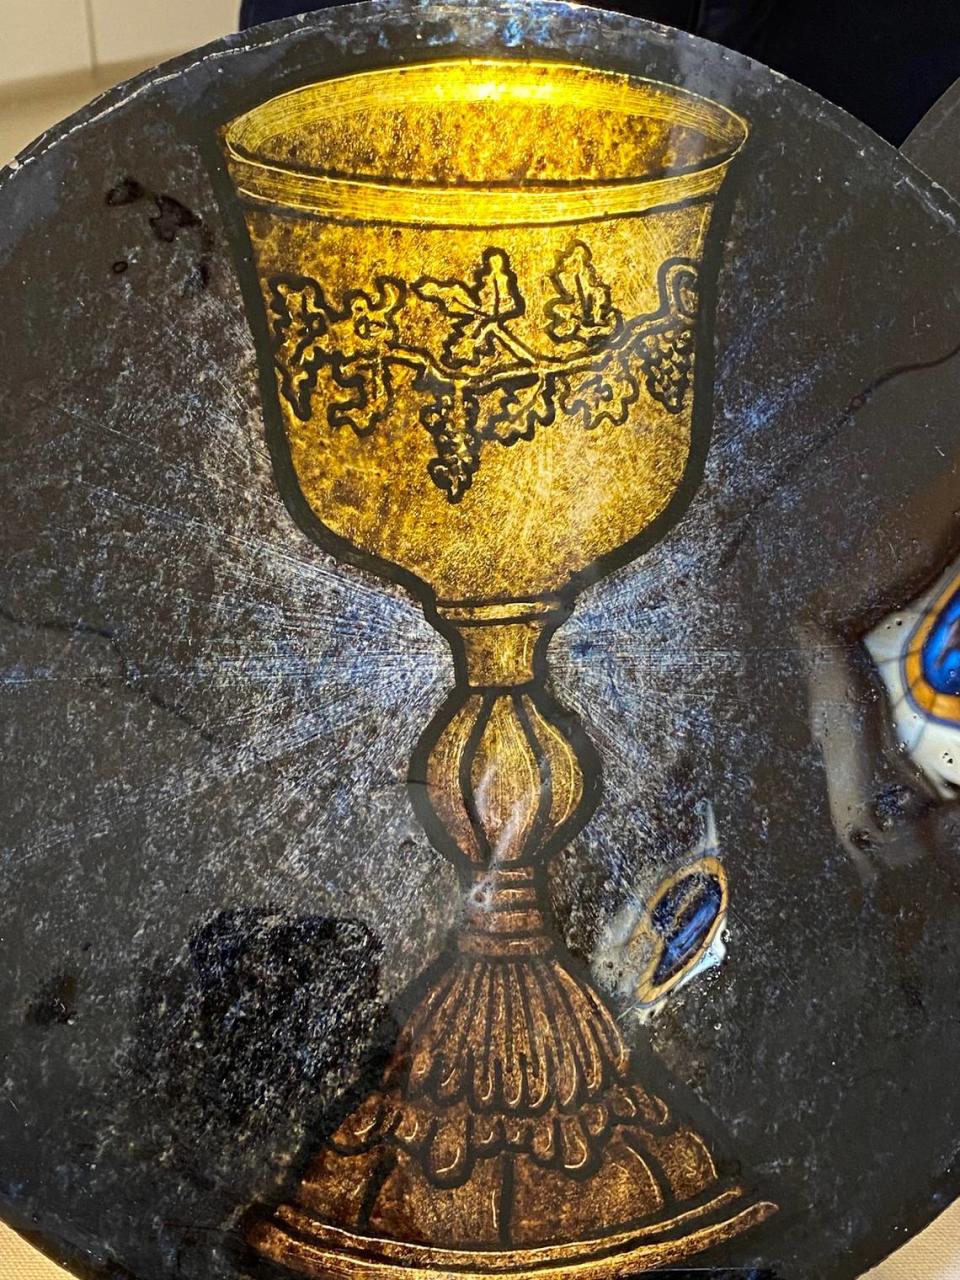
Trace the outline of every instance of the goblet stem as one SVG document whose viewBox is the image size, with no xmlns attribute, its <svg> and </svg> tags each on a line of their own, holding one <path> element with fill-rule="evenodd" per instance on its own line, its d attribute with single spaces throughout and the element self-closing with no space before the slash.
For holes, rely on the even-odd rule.
<svg viewBox="0 0 960 1280">
<path fill-rule="evenodd" d="M 600 761 L 577 719 L 560 708 L 546 690 L 546 644 L 568 612 L 558 601 L 439 607 L 431 621 L 452 641 L 457 683 L 419 742 L 409 771 L 412 800 L 433 844 L 456 863 L 464 886 L 464 912 L 455 941 L 419 982 L 419 997 L 379 1085 L 338 1125 L 309 1167 L 293 1201 L 254 1221 L 248 1238 L 261 1253 L 311 1276 L 400 1280 L 404 1274 L 463 1276 L 470 1280 L 504 1272 L 553 1280 L 581 1273 L 582 1259 L 593 1259 L 591 1275 L 603 1280 L 681 1258 L 740 1232 L 773 1212 L 721 1177 L 707 1144 L 638 1080 L 615 1018 L 547 923 L 546 871 L 550 854 L 578 833 L 594 809 L 600 782 Z"/>
<path fill-rule="evenodd" d="M 560 707 L 546 690 L 546 649 L 552 635 L 569 611 L 556 600 L 469 607 L 451 606 L 438 610 L 436 620 L 453 645 L 457 677 L 455 687 L 422 737 L 411 764 L 410 785 L 416 811 L 435 846 L 453 860 L 467 889 L 465 945 L 477 945 L 478 934 L 511 938 L 514 949 L 546 945 L 542 895 L 548 855 L 580 831 L 596 805 L 601 776 L 599 758 L 578 720 Z"/>
</svg>

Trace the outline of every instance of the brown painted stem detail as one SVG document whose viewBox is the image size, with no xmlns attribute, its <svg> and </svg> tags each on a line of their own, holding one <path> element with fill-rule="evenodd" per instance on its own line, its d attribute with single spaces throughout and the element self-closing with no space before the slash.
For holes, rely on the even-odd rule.
<svg viewBox="0 0 960 1280">
<path fill-rule="evenodd" d="M 460 952 L 496 956 L 538 955 L 553 950 L 554 943 L 545 923 L 543 899 L 547 852 L 576 834 L 592 813 L 599 776 L 599 760 L 579 726 L 550 699 L 542 685 L 546 643 L 565 613 L 550 601 L 541 604 L 441 610 L 441 615 L 457 653 L 458 685 L 422 740 L 411 771 L 412 795 L 420 817 L 436 846 L 456 863 L 467 889 L 464 927 L 459 938 Z"/>
<path fill-rule="evenodd" d="M 552 700 L 544 688 L 546 643 L 565 613 L 552 603 L 440 608 L 438 621 L 455 647 L 457 685 L 421 741 L 411 767 L 411 793 L 419 815 L 436 846 L 458 866 L 464 887 L 463 920 L 453 944 L 424 984 L 424 994 L 399 1039 L 382 1083 L 336 1130 L 308 1170 L 294 1205 L 283 1208 L 269 1225 L 258 1221 L 251 1237 L 261 1251 L 300 1269 L 321 1272 L 319 1241 L 332 1231 L 346 1234 L 336 1246 L 341 1259 L 347 1234 L 378 1259 L 392 1248 L 410 1248 L 544 1251 L 556 1240 L 591 1240 L 654 1228 L 690 1211 L 706 1241 L 743 1228 L 716 1222 L 717 1213 L 745 1213 L 738 1189 L 722 1183 L 707 1144 L 632 1076 L 628 1051 L 611 1012 L 559 943 L 547 920 L 546 869 L 550 854 L 574 836 L 593 812 L 599 781 L 599 760 L 578 722 Z M 296 1224 L 315 1224 L 298 1244 L 294 1238 Z M 753 1206 L 750 1220 L 765 1216 L 770 1206 Z M 693 1246 L 688 1233 L 676 1257 Z"/>
</svg>

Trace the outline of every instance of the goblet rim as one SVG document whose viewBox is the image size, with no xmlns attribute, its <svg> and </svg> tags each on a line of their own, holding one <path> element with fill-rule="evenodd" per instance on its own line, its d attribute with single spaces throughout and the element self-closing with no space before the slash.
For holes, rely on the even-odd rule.
<svg viewBox="0 0 960 1280">
<path fill-rule="evenodd" d="M 246 111 L 223 126 L 220 136 L 236 191 L 246 200 L 300 213 L 355 221 L 458 228 L 554 225 L 643 212 L 713 195 L 750 133 L 746 120 L 724 104 L 681 86 L 576 62 L 501 58 L 448 58 L 361 71 L 297 86 Z M 414 181 L 315 170 L 270 156 L 269 143 L 283 132 L 284 123 L 321 120 L 347 109 L 356 110 L 367 97 L 379 107 L 442 101 L 443 72 L 467 67 L 480 73 L 476 82 L 463 85 L 446 100 L 478 101 L 492 73 L 514 77 L 517 85 L 577 78 L 579 106 L 600 105 L 625 117 L 644 118 L 695 129 L 714 145 L 712 153 L 699 162 L 651 173 L 606 178 L 578 177 L 515 183 L 492 181 L 454 183 Z"/>
</svg>

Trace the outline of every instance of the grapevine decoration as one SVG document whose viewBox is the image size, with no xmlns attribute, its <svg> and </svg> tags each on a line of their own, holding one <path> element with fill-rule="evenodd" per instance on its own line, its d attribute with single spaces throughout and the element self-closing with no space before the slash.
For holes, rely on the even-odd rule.
<svg viewBox="0 0 960 1280">
<path fill-rule="evenodd" d="M 269 304 L 282 394 L 300 421 L 311 421 L 320 370 L 327 369 L 338 393 L 325 404 L 330 428 L 350 427 L 359 438 L 371 434 L 391 413 L 399 369 L 413 370 L 413 386 L 421 398 L 419 422 L 432 438 L 435 452 L 428 465 L 430 477 L 451 503 L 458 503 L 471 486 L 485 441 L 511 446 L 554 424 L 558 414 L 590 431 L 605 423 L 623 425 L 642 390 L 672 414 L 682 410 L 691 380 L 697 296 L 697 264 L 690 259 L 670 258 L 658 270 L 656 311 L 627 320 L 613 302 L 611 288 L 599 275 L 589 247 L 578 239 L 560 257 L 549 279 L 554 292 L 546 306 L 543 348 L 536 351 L 515 333 L 510 323 L 526 314 L 526 303 L 506 251 L 493 247 L 485 249 L 470 281 L 422 277 L 408 285 L 397 277 L 377 276 L 370 291 L 352 290 L 335 306 L 314 278 L 281 274 L 269 280 Z M 412 297 L 441 312 L 447 324 L 438 353 L 403 343 L 396 318 Z"/>
</svg>

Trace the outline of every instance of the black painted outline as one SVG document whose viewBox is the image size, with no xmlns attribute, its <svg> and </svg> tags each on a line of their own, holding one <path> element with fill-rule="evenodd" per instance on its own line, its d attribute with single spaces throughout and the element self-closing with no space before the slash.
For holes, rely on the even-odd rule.
<svg viewBox="0 0 960 1280">
<path fill-rule="evenodd" d="M 328 529 L 313 513 L 300 491 L 291 462 L 276 387 L 272 343 L 242 204 L 232 185 L 219 134 L 234 118 L 273 96 L 326 79 L 398 65 L 377 53 L 345 58 L 325 77 L 307 57 L 278 73 L 268 71 L 257 79 L 257 88 L 244 84 L 228 95 L 220 91 L 193 141 L 204 158 L 223 222 L 257 356 L 262 415 L 277 488 L 296 526 L 314 543 L 343 563 L 403 588 L 421 604 L 426 620 L 447 640 L 453 654 L 454 684 L 413 750 L 408 773 L 408 791 L 416 815 L 435 849 L 452 862 L 464 885 L 471 882 L 464 855 L 434 813 L 426 789 L 426 756 L 470 696 L 528 695 L 545 719 L 561 732 L 577 754 L 583 777 L 582 802 L 541 850 L 533 871 L 538 891 L 547 895 L 550 861 L 590 819 L 603 793 L 600 755 L 578 716 L 559 705 L 549 693 L 546 651 L 555 626 L 546 627 L 535 649 L 533 677 L 527 684 L 477 689 L 469 687 L 462 635 L 439 607 L 531 603 L 531 615 L 543 617 L 543 604 L 554 607 L 558 627 L 571 612 L 578 594 L 660 542 L 682 520 L 702 481 L 712 431 L 715 358 L 713 335 L 724 241 L 736 199 L 742 147 L 732 159 L 718 192 L 660 204 L 621 219 L 712 202 L 713 210 L 700 261 L 700 297 L 694 328 L 695 353 L 692 385 L 691 442 L 683 477 L 663 512 L 635 538 L 572 575 L 558 592 L 534 596 L 439 601 L 433 589 L 412 573 L 361 550 Z M 728 1136 L 705 1103 L 676 1082 L 652 1053 L 631 1050 L 647 1084 L 709 1140 L 720 1180 L 736 1178 L 743 1185 L 745 1198 L 761 1198 L 752 1180 L 742 1178 L 740 1162 L 726 1156 Z M 402 1025 L 442 973 L 456 963 L 455 935 L 394 1003 Z M 418 65 L 477 55 L 481 51 L 465 41 L 456 40 L 416 55 Z M 592 991 L 593 984 L 585 965 L 567 948 L 554 920 L 545 921 L 563 950 L 563 963 L 575 979 Z M 267 201 L 257 202 L 276 216 L 350 225 L 370 225 L 369 221 L 288 210 Z M 261 1275 L 281 1274 L 270 1264 L 241 1244 L 238 1255 Z M 511 229 L 513 223 L 474 226 L 430 224 L 436 230 Z M 569 53 L 538 51 L 538 61 L 570 65 Z M 597 217 L 556 220 L 543 224 L 580 226 L 607 220 Z M 770 1235 L 769 1221 L 752 1230 L 755 1248 Z M 602 66 L 576 58 L 587 69 L 617 70 L 615 55 Z M 342 1117 L 349 1113 L 356 1099 L 350 1096 L 334 1111 Z M 291 1171 L 290 1187 L 296 1184 L 296 1171 Z M 501 56 L 515 56 L 512 50 L 502 49 Z M 254 1204 L 247 1216 L 262 1210 Z"/>
</svg>

